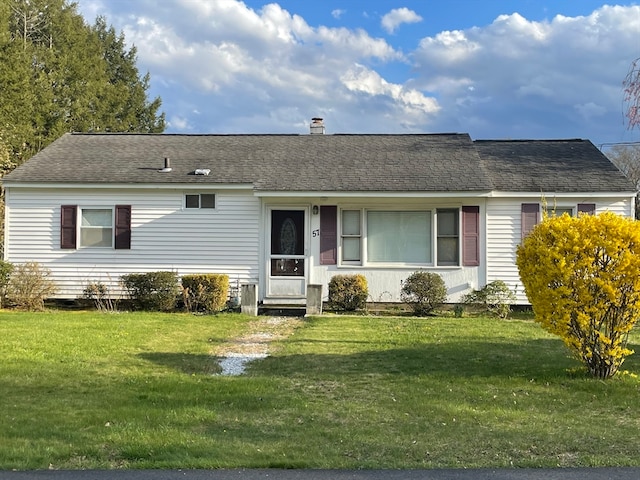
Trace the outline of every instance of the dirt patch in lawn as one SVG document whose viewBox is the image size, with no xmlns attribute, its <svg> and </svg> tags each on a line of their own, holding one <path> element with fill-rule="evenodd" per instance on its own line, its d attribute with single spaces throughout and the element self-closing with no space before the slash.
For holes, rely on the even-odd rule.
<svg viewBox="0 0 640 480">
<path fill-rule="evenodd" d="M 261 317 L 249 323 L 247 330 L 244 334 L 217 347 L 214 353 L 222 370 L 220 375 L 240 375 L 244 373 L 248 363 L 257 359 L 267 358 L 273 350 L 271 344 L 275 341 L 283 339 L 289 336 L 302 324 L 303 320 L 297 317 Z"/>
</svg>

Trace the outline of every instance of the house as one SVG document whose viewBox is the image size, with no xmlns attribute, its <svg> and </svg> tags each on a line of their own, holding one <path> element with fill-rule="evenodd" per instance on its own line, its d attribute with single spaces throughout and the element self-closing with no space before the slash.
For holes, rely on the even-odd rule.
<svg viewBox="0 0 640 480">
<path fill-rule="evenodd" d="M 528 304 L 515 265 L 515 249 L 529 229 L 539 221 L 544 207 L 567 213 L 612 211 L 625 216 L 633 216 L 635 186 L 588 140 L 471 140 L 468 134 L 325 135 L 321 119 L 315 119 L 307 135 L 66 134 L 3 179 L 6 203 L 4 259 L 15 264 L 34 260 L 51 270 L 60 298 L 77 298 L 90 282 L 104 282 L 115 295 L 120 276 L 128 273 L 167 270 L 179 273 L 228 273 L 232 284 L 257 283 L 259 301 L 265 304 L 303 303 L 308 284 L 326 285 L 334 274 L 363 273 L 368 279 L 371 301 L 399 302 L 402 281 L 420 268 L 442 274 L 452 303 L 458 301 L 461 295 L 495 280 L 503 280 L 516 292 L 519 303 Z"/>
</svg>

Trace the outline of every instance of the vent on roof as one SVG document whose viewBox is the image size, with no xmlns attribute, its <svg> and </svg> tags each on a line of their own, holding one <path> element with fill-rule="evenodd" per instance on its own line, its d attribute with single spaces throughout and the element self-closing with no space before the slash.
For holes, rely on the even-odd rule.
<svg viewBox="0 0 640 480">
<path fill-rule="evenodd" d="M 323 119 L 318 117 L 314 117 L 311 122 L 310 129 L 310 134 L 315 135 L 321 135 L 325 133 L 325 127 L 323 121 Z"/>
<path fill-rule="evenodd" d="M 165 157 L 164 160 L 164 167 L 158 171 L 162 173 L 167 173 L 172 171 L 172 169 L 170 165 L 170 161 L 169 157 Z"/>
</svg>

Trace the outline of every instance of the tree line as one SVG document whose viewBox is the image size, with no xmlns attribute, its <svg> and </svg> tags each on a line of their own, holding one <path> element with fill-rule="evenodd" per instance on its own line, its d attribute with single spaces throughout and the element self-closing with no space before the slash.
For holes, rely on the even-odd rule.
<svg viewBox="0 0 640 480">
<path fill-rule="evenodd" d="M 135 47 L 128 48 L 123 33 L 118 33 L 102 17 L 98 17 L 93 25 L 88 25 L 77 10 L 77 5 L 66 0 L 3 0 L 0 4 L 0 177 L 28 159 L 63 134 L 69 132 L 123 132 L 162 133 L 165 127 L 165 114 L 160 112 L 161 98 L 148 99 L 150 74 L 141 75 L 136 65 L 137 51 Z"/>
</svg>

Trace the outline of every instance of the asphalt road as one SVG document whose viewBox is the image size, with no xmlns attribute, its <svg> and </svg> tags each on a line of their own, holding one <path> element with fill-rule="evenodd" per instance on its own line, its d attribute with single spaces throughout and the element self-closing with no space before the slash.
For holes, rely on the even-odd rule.
<svg viewBox="0 0 640 480">
<path fill-rule="evenodd" d="M 431 470 L 307 470 L 249 469 L 227 470 L 115 470 L 57 471 L 53 470 L 31 471 L 0 471 L 0 480 L 158 480 L 340 480 L 640 480 L 640 468 L 562 468 L 558 469 L 453 469 Z"/>
</svg>

